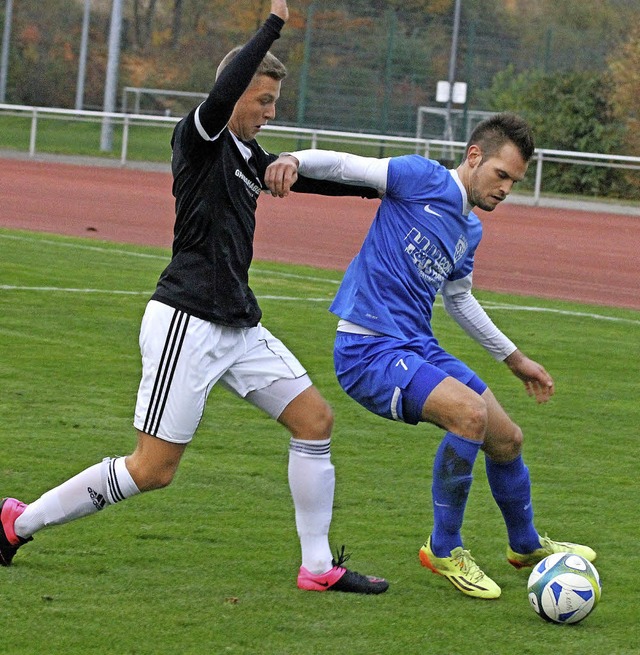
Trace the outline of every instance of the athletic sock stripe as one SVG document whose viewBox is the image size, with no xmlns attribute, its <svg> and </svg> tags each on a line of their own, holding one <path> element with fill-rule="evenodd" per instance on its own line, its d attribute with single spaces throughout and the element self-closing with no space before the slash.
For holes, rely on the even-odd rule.
<svg viewBox="0 0 640 655">
<path fill-rule="evenodd" d="M 114 503 L 124 500 L 125 497 L 120 487 L 115 470 L 116 459 L 112 459 L 109 463 L 107 481 L 109 493 Z"/>
<path fill-rule="evenodd" d="M 189 320 L 189 316 L 180 310 L 176 310 L 171 321 L 165 342 L 153 390 L 151 396 L 143 431 L 154 436 L 158 429 L 164 408 L 166 404 L 170 386 L 184 340 Z"/>
<path fill-rule="evenodd" d="M 292 438 L 290 441 L 290 451 L 311 456 L 321 456 L 330 454 L 331 443 L 320 442 L 320 443 L 312 441 L 298 440 Z"/>
</svg>

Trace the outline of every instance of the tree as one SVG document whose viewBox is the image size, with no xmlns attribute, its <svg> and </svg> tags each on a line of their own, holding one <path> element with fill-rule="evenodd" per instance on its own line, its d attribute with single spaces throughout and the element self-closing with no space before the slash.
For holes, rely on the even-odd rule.
<svg viewBox="0 0 640 655">
<path fill-rule="evenodd" d="M 538 71 L 514 75 L 513 69 L 509 68 L 496 76 L 492 86 L 482 94 L 487 106 L 492 111 L 513 111 L 526 117 L 533 127 L 538 147 L 560 150 L 620 154 L 624 143 L 624 126 L 613 114 L 610 102 L 611 86 L 607 76 L 599 73 L 566 73 L 546 75 Z M 620 171 L 613 169 L 565 164 L 550 164 L 545 167 L 545 190 L 565 193 L 580 193 L 602 196 L 612 192 L 626 195 L 630 193 L 629 187 Z"/>
<path fill-rule="evenodd" d="M 635 27 L 630 34 L 628 39 L 615 51 L 609 61 L 609 70 L 612 82 L 612 89 L 611 102 L 614 114 L 619 119 L 626 125 L 627 131 L 626 142 L 630 149 L 630 154 L 640 154 L 640 104 L 638 100 L 640 96 L 640 26 L 637 22 Z"/>
</svg>

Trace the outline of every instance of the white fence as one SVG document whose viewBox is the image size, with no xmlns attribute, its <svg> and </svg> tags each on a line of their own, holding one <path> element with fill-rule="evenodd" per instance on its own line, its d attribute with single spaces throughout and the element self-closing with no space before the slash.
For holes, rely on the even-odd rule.
<svg viewBox="0 0 640 655">
<path fill-rule="evenodd" d="M 341 149 L 348 150 L 348 145 L 365 145 L 382 149 L 390 147 L 429 156 L 453 160 L 460 157 L 464 150 L 465 142 L 449 142 L 440 140 L 346 132 L 273 125 L 262 128 L 261 135 L 285 137 L 292 139 L 303 139 L 316 149 L 320 142 L 330 142 L 332 147 L 339 143 Z M 36 157 L 39 121 L 43 119 L 57 119 L 86 121 L 122 127 L 122 136 L 119 162 L 123 167 L 130 161 L 128 157 L 130 128 L 134 126 L 166 126 L 171 129 L 181 119 L 173 117 L 118 113 L 0 104 L 0 116 L 15 116 L 30 117 L 31 124 L 28 151 L 30 157 Z M 542 171 L 545 163 L 560 163 L 585 166 L 617 168 L 640 171 L 640 157 L 542 149 L 536 149 L 532 163 L 535 170 L 535 179 L 532 203 L 539 204 L 542 194 Z"/>
</svg>

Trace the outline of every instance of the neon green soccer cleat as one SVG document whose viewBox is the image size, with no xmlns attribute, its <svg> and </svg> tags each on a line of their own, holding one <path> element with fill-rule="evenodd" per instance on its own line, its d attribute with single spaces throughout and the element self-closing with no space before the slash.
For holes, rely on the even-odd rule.
<svg viewBox="0 0 640 655">
<path fill-rule="evenodd" d="M 540 543 L 541 547 L 530 553 L 523 554 L 517 553 L 507 546 L 507 560 L 516 568 L 532 567 L 547 556 L 556 553 L 570 553 L 578 555 L 592 563 L 596 558 L 596 552 L 588 546 L 567 542 L 553 541 L 545 535 L 545 537 L 540 537 Z"/>
<path fill-rule="evenodd" d="M 431 549 L 430 538 L 419 551 L 419 555 L 421 564 L 435 573 L 443 576 L 464 594 L 477 598 L 490 599 L 495 599 L 501 596 L 501 588 L 481 570 L 468 550 L 458 547 L 452 550 L 449 557 L 436 557 Z"/>
</svg>

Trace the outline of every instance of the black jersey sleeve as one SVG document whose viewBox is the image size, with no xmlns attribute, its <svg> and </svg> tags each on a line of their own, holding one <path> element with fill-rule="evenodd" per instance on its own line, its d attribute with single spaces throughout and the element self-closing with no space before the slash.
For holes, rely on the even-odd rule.
<svg viewBox="0 0 640 655">
<path fill-rule="evenodd" d="M 220 133 L 229 120 L 237 101 L 249 85 L 258 67 L 274 41 L 279 38 L 284 21 L 279 17 L 271 13 L 264 24 L 244 46 L 220 74 L 208 96 L 200 107 L 199 116 L 203 128 L 209 136 L 213 137 Z"/>
<path fill-rule="evenodd" d="M 295 183 L 292 185 L 291 190 L 298 193 L 306 193 L 330 196 L 358 196 L 363 198 L 372 199 L 380 197 L 377 189 L 370 187 L 358 185 L 353 185 L 330 181 L 313 179 L 300 175 Z"/>
</svg>

